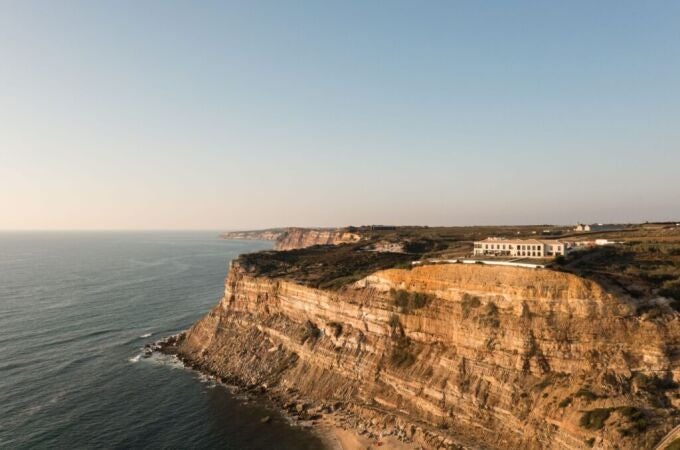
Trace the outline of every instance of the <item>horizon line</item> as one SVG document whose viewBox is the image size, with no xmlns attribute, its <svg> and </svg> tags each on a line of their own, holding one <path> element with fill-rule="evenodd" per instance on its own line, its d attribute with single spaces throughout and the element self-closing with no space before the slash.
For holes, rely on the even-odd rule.
<svg viewBox="0 0 680 450">
<path fill-rule="evenodd" d="M 544 223 L 493 223 L 461 225 L 463 224 L 436 225 L 418 224 L 396 225 L 387 223 L 381 224 L 345 225 L 333 226 L 299 225 L 283 225 L 269 226 L 210 228 L 24 228 L 10 228 L 4 229 L 0 228 L 0 232 L 153 232 L 160 231 L 167 232 L 171 231 L 180 232 L 226 232 L 251 231 L 292 228 L 323 229 L 339 229 L 351 227 L 379 226 L 412 227 L 446 228 L 453 227 L 536 227 L 540 226 L 561 227 L 573 226 L 577 224 L 589 224 L 598 223 L 618 225 L 670 224 L 680 224 L 680 219 L 677 220 L 653 220 L 634 222 L 595 222 L 587 221 L 564 224 Z"/>
</svg>

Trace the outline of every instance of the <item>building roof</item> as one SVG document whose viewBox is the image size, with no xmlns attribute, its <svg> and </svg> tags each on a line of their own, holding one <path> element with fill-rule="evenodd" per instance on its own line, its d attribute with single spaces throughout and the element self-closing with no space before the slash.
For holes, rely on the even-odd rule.
<svg viewBox="0 0 680 450">
<path fill-rule="evenodd" d="M 480 243 L 488 243 L 517 244 L 538 244 L 551 245 L 555 244 L 560 245 L 564 244 L 564 242 L 556 240 L 549 240 L 527 239 L 510 239 L 493 237 L 489 237 L 481 241 L 474 241 Z"/>
</svg>

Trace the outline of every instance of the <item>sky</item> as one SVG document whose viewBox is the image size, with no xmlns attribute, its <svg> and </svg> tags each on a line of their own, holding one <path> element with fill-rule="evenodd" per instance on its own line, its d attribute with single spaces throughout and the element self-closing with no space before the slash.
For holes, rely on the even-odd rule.
<svg viewBox="0 0 680 450">
<path fill-rule="evenodd" d="M 680 2 L 652 1 L 489 2 L 313 1 L 58 1 L 0 0 L 0 229 L 245 229 L 284 226 L 527 224 L 680 220 Z"/>
</svg>

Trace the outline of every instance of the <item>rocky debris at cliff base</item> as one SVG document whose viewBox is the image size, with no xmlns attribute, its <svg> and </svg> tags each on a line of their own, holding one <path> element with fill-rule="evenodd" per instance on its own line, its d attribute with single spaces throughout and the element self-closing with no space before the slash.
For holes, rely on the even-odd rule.
<svg viewBox="0 0 680 450">
<path fill-rule="evenodd" d="M 153 343 L 149 343 L 144 346 L 145 352 L 147 351 L 152 352 L 157 351 L 162 353 L 171 354 L 177 354 L 178 347 L 182 342 L 185 339 L 186 333 L 182 332 L 177 334 L 169 336 Z"/>
<path fill-rule="evenodd" d="M 250 395 L 269 399 L 291 420 L 291 424 L 307 428 L 317 428 L 325 440 L 332 436 L 334 441 L 340 441 L 343 450 L 354 450 L 384 446 L 391 449 L 401 450 L 422 448 L 412 442 L 411 438 L 415 434 L 406 430 L 416 430 L 414 424 L 396 429 L 383 427 L 377 419 L 365 421 L 348 411 L 346 403 L 340 402 L 322 403 L 318 404 L 296 397 L 297 390 L 292 388 L 271 390 L 266 384 L 245 384 L 235 377 L 220 377 L 210 374 L 209 370 L 201 365 L 193 362 L 177 353 L 177 345 L 186 337 L 184 332 L 145 346 L 145 352 L 157 352 L 174 355 L 188 368 L 199 372 L 219 383 L 231 389 L 232 393 L 246 393 L 245 399 Z M 269 415 L 261 419 L 261 423 L 268 423 L 272 420 Z M 444 445 L 443 449 L 457 449 L 462 447 Z M 452 442 L 441 438 L 443 442 Z"/>
</svg>

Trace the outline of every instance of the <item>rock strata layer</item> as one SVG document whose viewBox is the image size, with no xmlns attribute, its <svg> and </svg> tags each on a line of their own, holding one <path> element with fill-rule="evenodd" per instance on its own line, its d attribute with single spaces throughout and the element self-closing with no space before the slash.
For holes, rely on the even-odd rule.
<svg viewBox="0 0 680 450">
<path fill-rule="evenodd" d="M 224 297 L 214 309 L 185 333 L 177 348 L 181 357 L 216 375 L 246 385 L 266 386 L 268 390 L 306 400 L 304 409 L 341 402 L 356 417 L 359 430 L 366 425 L 428 448 L 650 448 L 680 421 L 677 382 L 680 378 L 680 321 L 676 312 L 647 321 L 634 314 L 633 299 L 576 276 L 555 271 L 473 265 L 425 265 L 408 270 L 394 269 L 377 272 L 340 291 L 323 291 L 284 280 L 248 275 L 235 260 L 227 277 Z M 397 296 L 422 299 L 414 302 L 399 302 Z"/>
<path fill-rule="evenodd" d="M 274 250 L 286 250 L 299 249 L 319 245 L 336 245 L 357 242 L 361 240 L 360 234 L 341 228 L 292 228 L 272 229 L 248 231 L 238 231 L 226 232 L 219 235 L 223 239 L 250 240 L 266 240 L 275 241 Z"/>
<path fill-rule="evenodd" d="M 289 228 L 277 241 L 275 245 L 275 250 L 289 250 L 310 247 L 316 245 L 334 245 L 358 242 L 361 238 L 359 234 L 342 229 L 317 229 Z"/>
</svg>

